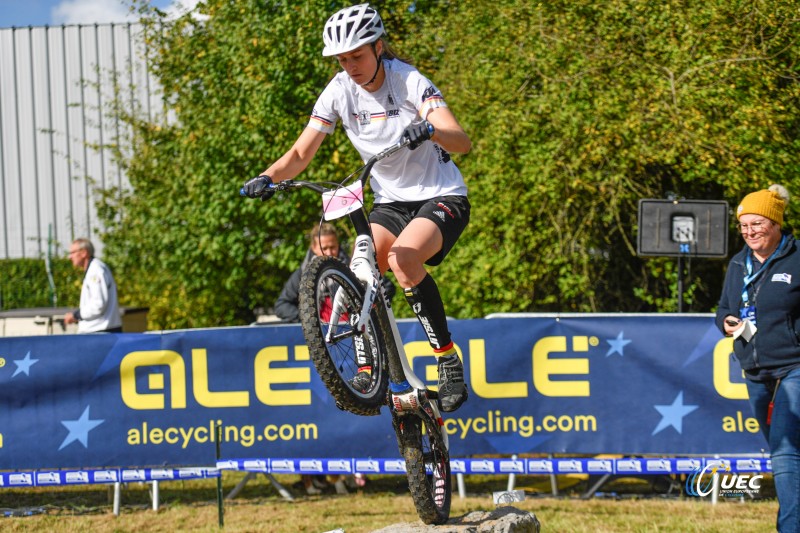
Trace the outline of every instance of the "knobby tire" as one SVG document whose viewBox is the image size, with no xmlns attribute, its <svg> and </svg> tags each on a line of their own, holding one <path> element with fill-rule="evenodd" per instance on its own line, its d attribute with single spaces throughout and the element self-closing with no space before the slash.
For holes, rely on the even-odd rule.
<svg viewBox="0 0 800 533">
<path fill-rule="evenodd" d="M 338 407 L 356 414 L 368 416 L 379 414 L 380 407 L 387 402 L 388 372 L 386 362 L 386 340 L 380 328 L 376 309 L 372 310 L 364 332 L 358 332 L 351 322 L 357 320 L 364 298 L 364 287 L 347 266 L 335 257 L 314 257 L 301 276 L 299 299 L 299 308 L 301 324 L 311 358 L 323 383 L 336 401 Z M 369 389 L 363 392 L 353 387 L 350 382 L 358 372 L 359 364 L 357 360 L 359 352 L 370 356 L 372 360 L 372 379 Z M 328 317 L 333 300 L 339 301 L 344 307 L 342 319 L 331 325 Z M 326 337 L 331 328 L 336 337 L 331 343 Z"/>
<path fill-rule="evenodd" d="M 451 476 L 449 454 L 443 440 L 440 427 L 433 422 L 424 424 L 422 419 L 414 415 L 397 416 L 393 412 L 393 421 L 401 454 L 405 459 L 409 488 L 419 517 L 426 524 L 444 524 L 449 518 L 451 499 Z"/>
</svg>

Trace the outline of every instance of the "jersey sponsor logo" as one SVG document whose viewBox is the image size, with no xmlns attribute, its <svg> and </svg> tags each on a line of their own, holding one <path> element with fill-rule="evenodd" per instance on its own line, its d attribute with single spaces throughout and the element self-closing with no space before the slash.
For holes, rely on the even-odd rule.
<svg viewBox="0 0 800 533">
<path fill-rule="evenodd" d="M 441 93 L 433 86 L 431 84 L 423 93 L 422 98 L 422 102 L 426 102 L 428 100 L 432 98 L 442 99 Z"/>
<path fill-rule="evenodd" d="M 367 111 L 359 111 L 358 114 L 358 120 L 360 125 L 363 126 L 367 125 L 371 123 L 371 114 Z"/>
</svg>

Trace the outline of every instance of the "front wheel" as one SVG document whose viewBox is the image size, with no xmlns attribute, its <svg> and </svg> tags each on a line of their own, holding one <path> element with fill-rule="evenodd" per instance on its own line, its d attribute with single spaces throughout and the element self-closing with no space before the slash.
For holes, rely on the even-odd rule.
<svg viewBox="0 0 800 533">
<path fill-rule="evenodd" d="M 357 325 L 364 298 L 364 288 L 361 283 L 344 263 L 334 257 L 314 257 L 304 271 L 300 282 L 299 305 L 301 324 L 312 360 L 322 380 L 340 408 L 361 415 L 377 415 L 385 402 L 388 384 L 385 341 L 378 326 L 378 316 L 375 308 L 371 312 L 364 331 L 358 331 Z M 371 367 L 372 375 L 365 380 L 353 382 L 360 368 Z"/>
<path fill-rule="evenodd" d="M 432 421 L 427 423 L 415 415 L 398 416 L 393 412 L 393 420 L 400 450 L 405 460 L 410 492 L 420 519 L 426 524 L 444 524 L 449 518 L 451 499 L 451 475 L 449 453 L 443 439 L 441 428 Z"/>
</svg>

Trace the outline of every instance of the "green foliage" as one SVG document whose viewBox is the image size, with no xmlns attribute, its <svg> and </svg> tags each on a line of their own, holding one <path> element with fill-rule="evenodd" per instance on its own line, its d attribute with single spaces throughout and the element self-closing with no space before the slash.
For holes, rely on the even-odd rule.
<svg viewBox="0 0 800 533">
<path fill-rule="evenodd" d="M 798 19 L 788 14 L 797 8 L 794 2 L 646 2 L 631 0 L 600 3 L 583 0 L 533 4 L 500 0 L 496 2 L 441 3 L 441 14 L 426 20 L 437 29 L 437 73 L 447 100 L 474 139 L 473 152 L 459 163 L 469 183 L 474 215 L 468 232 L 438 275 L 450 306 L 465 317 L 500 311 L 675 311 L 677 298 L 674 259 L 642 259 L 635 256 L 638 199 L 666 197 L 668 191 L 690 199 L 726 199 L 733 207 L 744 194 L 777 181 L 798 192 L 798 133 L 797 102 Z M 725 262 L 695 259 L 685 295 L 695 311 L 710 311 L 718 297 Z M 728 241 L 737 249 L 741 242 L 733 233 Z"/>
<path fill-rule="evenodd" d="M 466 318 L 504 311 L 675 311 L 677 274 L 673 258 L 642 259 L 635 255 L 638 199 L 666 197 L 668 191 L 689 199 L 726 199 L 733 207 L 744 194 L 778 181 L 798 193 L 798 69 L 800 22 L 790 0 L 645 2 L 641 0 L 525 2 L 506 0 L 460 2 L 428 0 L 416 2 L 378 1 L 392 45 L 434 81 L 474 142 L 471 154 L 455 157 L 468 182 L 473 211 L 471 224 L 446 262 L 433 271 L 451 316 Z M 132 152 L 123 158 L 133 191 L 109 191 L 101 211 L 108 224 L 105 251 L 119 281 L 124 280 L 133 305 L 149 306 L 151 328 L 224 325 L 249 322 L 255 307 L 269 307 L 306 250 L 301 235 L 320 218 L 317 198 L 304 192 L 262 203 L 239 198 L 238 187 L 285 152 L 303 129 L 316 98 L 338 67 L 334 60 L 320 56 L 322 23 L 344 2 L 281 2 L 208 0 L 200 5 L 208 20 L 182 19 L 167 23 L 159 13 L 147 11 L 152 68 L 164 90 L 164 104 L 173 120 L 145 121 L 134 109 L 122 117 L 132 128 Z M 340 180 L 359 165 L 357 155 L 340 129 L 323 146 L 303 177 L 310 180 Z M 692 311 L 709 311 L 717 302 L 725 261 L 694 260 L 684 293 Z M 735 249 L 741 243 L 733 232 L 729 239 Z"/>
<path fill-rule="evenodd" d="M 208 2 L 205 10 L 211 17 L 207 24 L 187 17 L 162 27 L 154 14 L 149 31 L 153 70 L 161 84 L 168 109 L 175 114 L 175 121 L 150 124 L 131 115 L 127 119 L 135 128 L 133 155 L 126 164 L 133 191 L 117 202 L 109 201 L 103 215 L 111 223 L 106 240 L 108 256 L 113 256 L 120 278 L 135 286 L 141 304 L 150 306 L 150 327 L 163 328 L 221 325 L 252 321 L 251 309 L 267 303 L 264 299 L 275 293 L 296 262 L 283 240 L 294 240 L 314 219 L 313 209 L 298 196 L 292 203 L 278 201 L 268 204 L 242 200 L 237 193 L 243 180 L 259 172 L 289 146 L 304 125 L 317 88 L 326 81 L 318 61 L 307 60 L 319 39 L 308 39 L 307 20 L 323 17 L 321 9 L 270 5 L 251 2 Z M 314 179 L 322 179 L 335 165 L 322 163 L 313 170 Z"/>
<path fill-rule="evenodd" d="M 212 0 L 200 5 L 208 19 L 199 21 L 189 16 L 168 23 L 158 11 L 149 11 L 145 2 L 139 8 L 145 15 L 152 70 L 163 88 L 165 109 L 174 120 L 147 120 L 133 109 L 119 117 L 132 127 L 131 154 L 119 154 L 132 186 L 131 192 L 107 191 L 100 212 L 109 229 L 103 237 L 109 262 L 115 264 L 115 276 L 126 283 L 134 305 L 148 306 L 150 327 L 163 329 L 248 323 L 254 319 L 252 309 L 271 306 L 290 272 L 298 266 L 307 246 L 301 235 L 320 219 L 319 199 L 305 192 L 263 203 L 239 197 L 240 184 L 262 170 L 286 151 L 303 129 L 320 90 L 338 69 L 334 59 L 322 58 L 321 24 L 339 4 Z M 327 141 L 304 176 L 311 180 L 340 180 L 359 164 L 358 157 L 341 131 Z"/>
<path fill-rule="evenodd" d="M 53 294 L 49 283 L 44 259 L 16 259 L 14 260 L 0 260 L 0 309 L 4 310 L 25 308 L 48 307 L 54 306 Z M 56 296 L 56 306 L 60 307 L 77 306 L 79 301 L 83 274 L 73 267 L 69 259 L 54 259 L 51 266 Z"/>
</svg>

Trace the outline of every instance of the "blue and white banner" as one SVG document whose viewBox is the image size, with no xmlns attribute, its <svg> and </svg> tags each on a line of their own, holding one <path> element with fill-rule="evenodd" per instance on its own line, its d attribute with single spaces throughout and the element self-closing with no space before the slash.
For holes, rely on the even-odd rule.
<svg viewBox="0 0 800 533">
<path fill-rule="evenodd" d="M 215 465 L 217 441 L 215 428 L 221 424 L 221 458 L 271 458 L 397 457 L 398 450 L 387 411 L 376 417 L 361 417 L 338 410 L 313 368 L 299 325 L 276 325 L 142 334 L 90 335 L 0 338 L 0 470 L 83 467 Z M 717 331 L 710 316 L 652 315 L 626 316 L 582 315 L 569 317 L 524 317 L 450 321 L 450 329 L 465 364 L 470 400 L 456 412 L 444 416 L 453 456 L 536 453 L 693 455 L 759 453 L 766 445 L 751 414 L 740 369 L 731 352 L 731 342 Z M 418 376 L 433 386 L 436 382 L 436 363 L 419 324 L 402 320 L 400 329 L 408 356 Z"/>
</svg>

